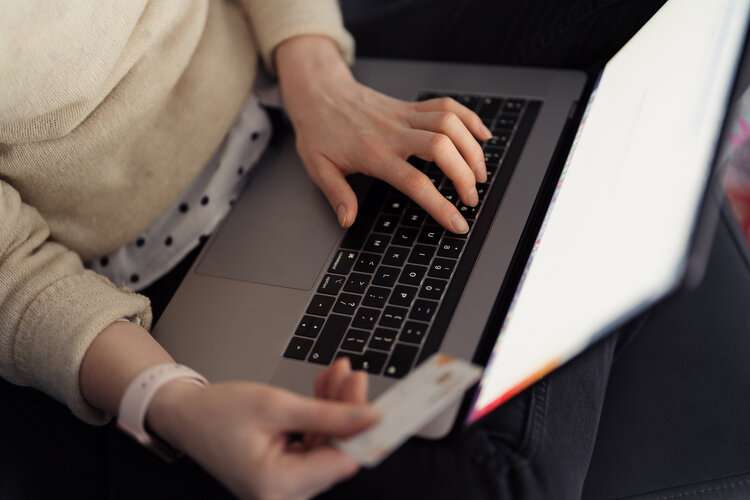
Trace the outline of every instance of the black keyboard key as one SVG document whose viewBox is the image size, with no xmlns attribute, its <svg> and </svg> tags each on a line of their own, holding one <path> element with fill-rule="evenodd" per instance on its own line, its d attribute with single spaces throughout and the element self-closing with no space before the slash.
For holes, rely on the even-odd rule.
<svg viewBox="0 0 750 500">
<path fill-rule="evenodd" d="M 333 308 L 333 312 L 349 315 L 353 315 L 356 309 L 360 302 L 361 296 L 348 293 L 342 293 L 337 299 Z"/>
<path fill-rule="evenodd" d="M 503 148 L 486 148 L 484 154 L 485 164 L 488 166 L 492 165 L 496 166 L 499 165 L 502 159 L 504 152 Z"/>
<path fill-rule="evenodd" d="M 390 234 L 394 231 L 398 223 L 399 217 L 392 215 L 384 215 L 379 218 L 374 227 L 372 231 Z"/>
<path fill-rule="evenodd" d="M 383 264 L 391 266 L 395 266 L 400 267 L 406 262 L 409 251 L 403 248 L 395 246 L 390 246 L 383 257 Z"/>
<path fill-rule="evenodd" d="M 429 267 L 428 276 L 444 279 L 449 279 L 456 265 L 456 260 L 436 258 Z"/>
<path fill-rule="evenodd" d="M 435 246 L 419 244 L 415 245 L 410 254 L 409 261 L 411 263 L 423 265 L 428 265 L 431 259 L 435 252 L 436 248 Z"/>
<path fill-rule="evenodd" d="M 462 249 L 464 245 L 464 241 L 458 239 L 452 238 L 444 238 L 438 250 L 438 256 L 443 257 L 458 258 Z"/>
<path fill-rule="evenodd" d="M 331 361 L 345 333 L 350 321 L 349 317 L 332 314 L 327 320 L 318 338 L 313 347 L 308 360 L 314 363 L 328 365 Z"/>
<path fill-rule="evenodd" d="M 390 289 L 376 286 L 370 286 L 363 298 L 362 305 L 370 307 L 380 308 L 384 307 L 387 300 L 391 292 Z"/>
<path fill-rule="evenodd" d="M 502 109 L 503 113 L 513 113 L 517 114 L 521 112 L 526 101 L 519 99 L 508 99 L 503 102 Z"/>
<path fill-rule="evenodd" d="M 476 186 L 477 191 L 479 200 L 482 201 L 487 193 L 490 187 L 490 183 L 477 183 Z"/>
<path fill-rule="evenodd" d="M 383 208 L 383 213 L 391 215 L 401 215 L 405 209 L 408 202 L 407 198 L 397 197 L 390 197 L 386 202 Z"/>
<path fill-rule="evenodd" d="M 459 213 L 467 220 L 474 220 L 478 213 L 481 204 L 477 204 L 477 206 L 473 207 L 465 205 L 463 203 L 458 206 Z"/>
<path fill-rule="evenodd" d="M 499 167 L 498 165 L 488 164 L 486 165 L 487 183 L 491 183 Z"/>
<path fill-rule="evenodd" d="M 310 304 L 307 309 L 307 314 L 322 316 L 326 316 L 330 310 L 334 303 L 335 297 L 317 294 L 313 298 Z"/>
<path fill-rule="evenodd" d="M 500 148 L 502 150 L 507 147 L 512 135 L 512 131 L 504 130 L 496 130 L 491 138 L 486 142 L 485 149 L 490 148 L 496 149 Z"/>
<path fill-rule="evenodd" d="M 368 341 L 370 334 L 369 332 L 363 330 L 349 329 L 345 335 L 340 349 L 356 352 L 362 352 Z"/>
<path fill-rule="evenodd" d="M 438 188 L 443 180 L 445 179 L 445 175 L 442 170 L 435 165 L 436 164 L 431 164 L 424 172 L 434 186 Z"/>
<path fill-rule="evenodd" d="M 410 264 L 405 266 L 401 274 L 399 279 L 399 283 L 416 286 L 420 284 L 423 277 L 427 270 L 427 268 L 423 266 L 413 265 Z"/>
<path fill-rule="evenodd" d="M 371 234 L 368 239 L 366 243 L 364 249 L 367 252 L 383 253 L 388 245 L 390 240 L 389 236 L 378 234 Z"/>
<path fill-rule="evenodd" d="M 339 353 L 342 355 L 350 358 L 351 365 L 353 370 L 364 370 L 372 374 L 379 374 L 382 370 L 388 356 L 387 353 L 369 350 L 367 350 L 363 355 L 359 355 L 346 353 Z"/>
<path fill-rule="evenodd" d="M 352 273 L 347 280 L 343 290 L 347 292 L 359 294 L 363 294 L 370 281 L 371 277 L 366 274 L 356 273 Z"/>
<path fill-rule="evenodd" d="M 435 245 L 439 243 L 440 239 L 444 233 L 444 229 L 439 226 L 426 225 L 421 231 L 419 237 L 417 241 L 422 244 Z"/>
<path fill-rule="evenodd" d="M 383 374 L 389 377 L 400 378 L 409 372 L 418 352 L 418 348 L 414 345 L 397 343 L 390 358 L 387 363 Z"/>
<path fill-rule="evenodd" d="M 396 231 L 392 241 L 393 245 L 411 246 L 414 242 L 418 234 L 418 229 L 414 228 L 404 227 L 399 227 Z"/>
<path fill-rule="evenodd" d="M 418 290 L 416 287 L 412 287 L 403 285 L 397 285 L 394 289 L 388 302 L 395 305 L 409 307 L 416 296 Z"/>
<path fill-rule="evenodd" d="M 395 284 L 397 278 L 400 272 L 400 269 L 392 267 L 384 266 L 380 266 L 373 277 L 372 283 L 375 285 L 389 287 Z"/>
<path fill-rule="evenodd" d="M 501 105 L 502 101 L 497 98 L 485 97 L 481 99 L 481 104 L 477 113 L 480 117 L 485 118 L 493 118 L 497 115 Z"/>
<path fill-rule="evenodd" d="M 433 301 L 417 299 L 414 303 L 410 313 L 409 318 L 419 321 L 429 322 L 437 309 L 438 303 Z"/>
<path fill-rule="evenodd" d="M 374 349 L 384 351 L 389 351 L 395 342 L 397 331 L 383 328 L 377 328 L 374 332 L 370 340 L 368 347 L 370 349 Z"/>
<path fill-rule="evenodd" d="M 469 219 L 465 221 L 469 227 L 469 232 L 461 234 L 451 234 L 451 237 L 456 238 L 462 239 L 466 239 L 470 234 L 470 232 L 474 222 L 474 220 Z"/>
<path fill-rule="evenodd" d="M 518 119 L 518 115 L 502 113 L 495 122 L 494 127 L 497 130 L 510 130 L 514 129 L 517 123 Z"/>
<path fill-rule="evenodd" d="M 476 96 L 462 95 L 457 98 L 458 102 L 473 111 L 476 111 L 480 101 L 480 98 Z"/>
<path fill-rule="evenodd" d="M 406 210 L 401 223 L 405 226 L 420 227 L 422 223 L 426 217 L 426 213 L 423 209 L 419 208 L 411 208 Z"/>
<path fill-rule="evenodd" d="M 407 321 L 402 330 L 398 340 L 401 342 L 407 342 L 417 344 L 421 344 L 426 336 L 428 327 L 428 324 L 412 321 Z"/>
<path fill-rule="evenodd" d="M 381 258 L 379 255 L 371 253 L 362 253 L 358 259 L 354 267 L 354 271 L 365 273 L 373 273 L 376 269 L 379 263 Z"/>
<path fill-rule="evenodd" d="M 324 322 L 324 318 L 305 315 L 300 322 L 295 332 L 295 335 L 312 338 L 316 338 L 322 327 Z"/>
<path fill-rule="evenodd" d="M 326 274 L 320 284 L 317 291 L 320 293 L 332 295 L 337 295 L 347 279 L 343 276 L 334 275 L 330 274 Z"/>
<path fill-rule="evenodd" d="M 365 307 L 360 307 L 354 317 L 352 327 L 370 330 L 374 327 L 377 322 L 380 312 L 379 310 Z"/>
<path fill-rule="evenodd" d="M 293 337 L 283 355 L 283 357 L 300 360 L 304 360 L 313 345 L 313 340 L 307 338 Z"/>
<path fill-rule="evenodd" d="M 380 322 L 380 325 L 385 327 L 399 329 L 406 317 L 408 310 L 400 307 L 389 306 L 384 309 Z"/>
<path fill-rule="evenodd" d="M 424 171 L 431 162 L 422 159 L 415 156 L 410 156 L 406 161 L 417 169 L 421 171 Z"/>
<path fill-rule="evenodd" d="M 445 280 L 436 279 L 432 278 L 427 278 L 419 292 L 419 296 L 423 298 L 434 300 L 440 300 L 447 286 L 448 282 Z"/>
<path fill-rule="evenodd" d="M 327 272 L 345 275 L 349 273 L 357 258 L 357 252 L 353 252 L 346 250 L 339 250 L 336 254 Z"/>
<path fill-rule="evenodd" d="M 449 201 L 455 205 L 460 200 L 458 195 L 455 189 L 451 186 L 444 186 L 439 190 L 442 195 Z"/>
</svg>

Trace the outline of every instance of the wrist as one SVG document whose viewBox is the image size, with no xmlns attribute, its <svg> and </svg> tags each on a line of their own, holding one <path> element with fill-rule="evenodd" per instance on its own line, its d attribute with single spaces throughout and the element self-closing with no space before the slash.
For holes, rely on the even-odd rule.
<svg viewBox="0 0 750 500">
<path fill-rule="evenodd" d="M 288 39 L 279 44 L 274 53 L 274 59 L 282 89 L 287 84 L 299 82 L 309 84 L 320 79 L 353 79 L 351 72 L 343 58 L 337 44 L 329 37 L 318 35 L 300 35 Z"/>
<path fill-rule="evenodd" d="M 193 400 L 204 390 L 205 386 L 196 385 L 189 379 L 182 378 L 173 380 L 163 385 L 156 393 L 150 403 L 146 413 L 145 422 L 146 428 L 174 448 L 182 452 L 187 452 L 187 447 L 183 437 L 190 434 L 188 430 L 189 422 L 189 409 Z"/>
</svg>

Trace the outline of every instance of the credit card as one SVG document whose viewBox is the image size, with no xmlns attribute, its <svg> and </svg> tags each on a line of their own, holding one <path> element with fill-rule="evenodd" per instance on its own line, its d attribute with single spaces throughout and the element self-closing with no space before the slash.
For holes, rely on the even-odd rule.
<svg viewBox="0 0 750 500">
<path fill-rule="evenodd" d="M 462 396 L 465 390 L 478 381 L 483 369 L 466 361 L 436 353 L 421 364 L 412 372 L 391 387 L 372 403 L 381 411 L 381 418 L 376 424 L 362 432 L 345 440 L 334 440 L 333 445 L 357 459 L 363 466 L 372 467 L 380 462 L 456 400 Z"/>
</svg>

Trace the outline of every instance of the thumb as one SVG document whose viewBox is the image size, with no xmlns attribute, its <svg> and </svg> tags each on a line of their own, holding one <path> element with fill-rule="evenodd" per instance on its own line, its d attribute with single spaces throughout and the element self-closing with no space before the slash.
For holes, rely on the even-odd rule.
<svg viewBox="0 0 750 500">
<path fill-rule="evenodd" d="M 356 433 L 374 424 L 380 417 L 379 411 L 371 405 L 363 404 L 354 404 L 334 401 L 320 400 L 299 396 L 295 394 L 290 394 L 283 417 L 283 427 L 287 430 L 291 431 L 319 433 L 343 437 Z"/>
<path fill-rule="evenodd" d="M 357 199 L 355 194 L 343 174 L 336 165 L 323 155 L 319 155 L 313 160 L 308 168 L 308 172 L 311 178 L 322 191 L 336 214 L 339 224 L 343 227 L 349 227 L 354 222 L 357 212 Z"/>
</svg>

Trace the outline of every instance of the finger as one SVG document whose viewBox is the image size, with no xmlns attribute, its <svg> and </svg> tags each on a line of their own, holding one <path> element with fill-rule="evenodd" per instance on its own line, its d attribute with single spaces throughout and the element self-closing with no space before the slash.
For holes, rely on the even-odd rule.
<svg viewBox="0 0 750 500">
<path fill-rule="evenodd" d="M 336 361 L 332 366 L 327 385 L 325 399 L 338 400 L 338 396 L 344 383 L 351 373 L 351 366 L 349 358 L 343 357 L 336 360 Z"/>
<path fill-rule="evenodd" d="M 452 112 L 420 112 L 408 117 L 408 123 L 414 128 L 443 134 L 451 140 L 465 161 L 472 170 L 477 180 L 481 182 L 486 182 L 487 178 L 483 151 L 480 144 L 476 141 L 458 115 Z"/>
<path fill-rule="evenodd" d="M 483 140 L 489 139 L 492 135 L 491 131 L 486 127 L 479 116 L 471 110 L 453 99 L 445 98 L 432 99 L 415 103 L 414 109 L 425 112 L 436 111 L 451 112 L 456 114 L 466 126 L 471 133 L 478 139 Z"/>
<path fill-rule="evenodd" d="M 326 368 L 318 373 L 314 381 L 314 394 L 316 398 L 325 399 L 327 391 L 328 380 L 330 376 L 331 368 Z"/>
<path fill-rule="evenodd" d="M 344 357 L 336 360 L 328 370 L 324 370 L 327 374 L 325 382 L 325 386 L 321 387 L 319 394 L 316 389 L 316 396 L 322 399 L 337 400 L 341 400 L 339 394 L 352 373 L 350 361 L 348 358 Z M 328 441 L 327 436 L 315 433 L 309 433 L 305 435 L 305 444 L 310 447 L 320 446 Z"/>
<path fill-rule="evenodd" d="M 338 400 L 340 401 L 357 404 L 367 404 L 367 397 L 369 381 L 366 373 L 362 371 L 353 371 L 342 385 Z"/>
<path fill-rule="evenodd" d="M 463 234 L 469 231 L 468 225 L 455 206 L 441 195 L 426 175 L 413 167 L 407 161 L 395 157 L 380 173 L 381 179 L 387 182 L 410 198 L 424 209 L 442 226 L 455 233 Z"/>
<path fill-rule="evenodd" d="M 360 465 L 354 458 L 343 452 L 329 446 L 322 446 L 303 453 L 292 453 L 286 454 L 279 467 L 284 473 L 284 480 L 292 491 L 293 498 L 309 498 L 329 488 L 336 483 L 352 476 L 359 470 Z"/>
<path fill-rule="evenodd" d="M 323 192 L 337 216 L 339 223 L 342 227 L 349 227 L 355 219 L 357 211 L 357 198 L 351 187 L 345 178 L 344 174 L 329 160 L 324 156 L 318 155 L 315 159 L 305 163 L 313 163 L 307 169 L 309 176 Z"/>
<path fill-rule="evenodd" d="M 370 405 L 355 405 L 346 403 L 308 398 L 291 393 L 286 393 L 283 405 L 276 413 L 278 417 L 276 424 L 286 431 L 295 431 L 319 433 L 336 436 L 347 435 L 363 430 L 378 420 L 379 416 L 378 410 Z"/>
<path fill-rule="evenodd" d="M 440 168 L 452 181 L 461 200 L 467 205 L 474 206 L 478 203 L 478 195 L 476 189 L 476 179 L 472 170 L 458 151 L 456 147 L 447 135 L 421 130 L 414 130 L 404 137 L 408 148 L 418 157 L 428 161 L 434 161 Z"/>
</svg>

